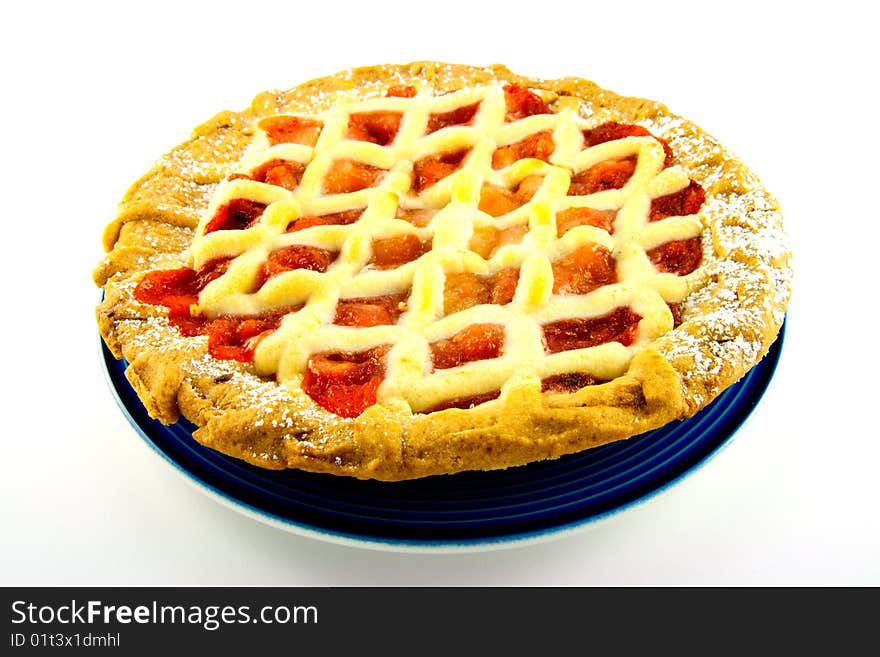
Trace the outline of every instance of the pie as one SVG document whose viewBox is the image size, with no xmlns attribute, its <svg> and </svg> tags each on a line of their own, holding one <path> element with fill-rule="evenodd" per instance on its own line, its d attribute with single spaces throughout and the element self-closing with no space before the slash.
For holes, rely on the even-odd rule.
<svg viewBox="0 0 880 657">
<path fill-rule="evenodd" d="M 102 237 L 107 254 L 93 274 L 104 293 L 96 314 L 100 332 L 113 356 L 127 361 L 126 376 L 151 416 L 167 424 L 184 417 L 197 426 L 192 437 L 205 446 L 265 469 L 289 468 L 388 481 L 522 465 L 622 440 L 692 416 L 761 360 L 783 324 L 791 287 L 790 253 L 778 204 L 750 170 L 718 141 L 655 101 L 620 96 L 583 79 L 536 80 L 518 76 L 504 68 L 421 62 L 349 70 L 283 91 L 263 92 L 242 112 L 222 112 L 196 129 L 190 140 L 169 151 L 128 191 Z"/>
</svg>

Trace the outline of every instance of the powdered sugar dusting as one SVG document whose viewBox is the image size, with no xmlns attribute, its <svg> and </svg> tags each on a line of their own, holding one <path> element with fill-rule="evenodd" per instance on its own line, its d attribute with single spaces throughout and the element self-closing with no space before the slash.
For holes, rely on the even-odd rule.
<svg viewBox="0 0 880 657">
<path fill-rule="evenodd" d="M 205 383 L 227 383 L 236 394 L 227 397 L 227 412 L 244 412 L 255 417 L 249 424 L 255 429 L 268 428 L 283 441 L 294 441 L 300 451 L 317 448 L 331 439 L 339 440 L 350 434 L 352 420 L 338 417 L 319 408 L 302 391 L 278 384 L 275 380 L 261 377 L 254 372 L 251 365 L 235 361 L 215 359 L 207 353 L 207 336 L 183 337 L 162 314 L 138 319 L 123 319 L 116 323 L 118 334 L 125 335 L 126 351 L 130 360 L 138 353 L 148 350 L 158 355 L 168 356 L 180 363 L 182 370 L 181 384 L 191 386 L 194 390 L 203 391 L 211 387 Z M 260 460 L 279 459 L 279 454 L 255 454 Z"/>
<path fill-rule="evenodd" d="M 775 338 L 777 329 L 781 325 L 791 292 L 791 272 L 788 239 L 782 230 L 781 213 L 763 190 L 753 189 L 744 193 L 728 193 L 710 197 L 700 213 L 708 229 L 707 238 L 712 246 L 703 267 L 703 284 L 682 304 L 684 325 L 657 341 L 660 352 L 673 363 L 682 375 L 686 395 L 696 408 L 707 403 L 761 358 Z"/>
<path fill-rule="evenodd" d="M 254 418 L 250 425 L 257 430 L 262 427 L 274 429 L 273 434 L 280 434 L 282 439 L 296 441 L 301 448 L 325 443 L 331 436 L 339 436 L 351 421 L 328 413 L 316 407 L 314 402 L 297 389 L 277 384 L 274 379 L 268 379 L 257 376 L 248 365 L 229 361 L 220 361 L 205 353 L 199 358 L 190 361 L 185 367 L 185 377 L 191 382 L 197 382 L 206 378 L 216 381 L 228 382 L 230 387 L 236 391 L 230 407 L 253 412 Z"/>
<path fill-rule="evenodd" d="M 691 278 L 692 292 L 681 305 L 682 325 L 650 344 L 671 362 L 682 377 L 683 391 L 693 411 L 707 403 L 764 355 L 782 322 L 791 291 L 790 251 L 777 202 L 765 192 L 757 178 L 717 142 L 684 119 L 662 112 L 636 121 L 670 143 L 678 163 L 709 192 L 699 216 L 706 229 L 703 235 L 704 263 Z M 246 418 L 250 434 L 280 437 L 286 449 L 306 455 L 352 439 L 356 420 L 340 418 L 319 408 L 292 380 L 289 386 L 257 375 L 252 365 L 210 357 L 205 336 L 183 338 L 158 308 L 131 300 L 131 271 L 185 265 L 185 252 L 162 253 L 163 241 L 145 232 L 141 244 L 155 250 L 132 257 L 113 282 L 114 293 L 130 299 L 114 308 L 113 328 L 129 359 L 148 351 L 181 365 L 181 384 L 210 399 L 212 409 Z M 406 69 L 389 69 L 386 77 L 349 70 L 336 78 L 345 82 L 332 88 L 311 83 L 290 91 L 262 93 L 254 102 L 255 112 L 222 115 L 197 130 L 192 140 L 164 155 L 128 202 L 148 204 L 160 222 L 165 219 L 190 233 L 218 184 L 239 159 L 250 141 L 255 114 L 292 112 L 319 113 L 340 102 L 384 95 L 389 86 L 414 82 Z M 600 107 L 586 102 L 579 111 L 591 121 L 630 120 L 611 103 Z M 427 76 L 440 91 L 461 86 L 455 67 L 436 66 Z M 255 458 L 277 461 L 280 455 L 254 448 Z M 480 71 L 488 84 L 496 75 L 491 67 Z M 109 270 L 116 266 L 111 256 L 102 263 Z M 341 467 L 343 460 L 335 455 L 334 462 Z"/>
</svg>

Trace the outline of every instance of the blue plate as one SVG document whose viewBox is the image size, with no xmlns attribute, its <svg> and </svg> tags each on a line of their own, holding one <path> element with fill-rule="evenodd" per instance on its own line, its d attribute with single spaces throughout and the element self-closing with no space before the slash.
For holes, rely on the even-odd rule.
<svg viewBox="0 0 880 657">
<path fill-rule="evenodd" d="M 194 425 L 184 420 L 168 427 L 150 418 L 124 376 L 125 362 L 116 360 L 101 343 L 108 379 L 123 412 L 146 443 L 204 491 L 261 520 L 301 534 L 339 543 L 394 550 L 454 551 L 502 547 L 554 537 L 620 511 L 646 499 L 687 475 L 725 444 L 754 409 L 772 378 L 781 350 L 784 328 L 764 359 L 745 376 L 694 417 L 630 439 L 554 460 L 490 472 L 472 472 L 393 483 L 370 481 L 290 470 L 278 472 L 260 469 L 205 448 L 192 439 Z"/>
</svg>

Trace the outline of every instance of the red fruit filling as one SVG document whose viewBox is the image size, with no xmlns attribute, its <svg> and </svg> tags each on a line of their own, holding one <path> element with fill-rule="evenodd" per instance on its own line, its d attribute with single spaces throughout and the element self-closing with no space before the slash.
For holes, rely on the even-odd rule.
<svg viewBox="0 0 880 657">
<path fill-rule="evenodd" d="M 548 324 L 543 327 L 545 343 L 549 353 L 553 353 L 591 347 L 611 342 L 618 342 L 627 347 L 632 344 L 641 316 L 626 307 L 621 307 L 602 317 L 587 319 L 582 318 L 562 320 Z"/>
<path fill-rule="evenodd" d="M 351 159 L 344 158 L 335 160 L 327 170 L 323 185 L 323 192 L 327 194 L 336 194 L 349 193 L 375 186 L 379 179 L 384 175 L 385 171 L 376 167 Z"/>
<path fill-rule="evenodd" d="M 669 216 L 683 216 L 697 213 L 705 201 L 705 190 L 695 181 L 691 180 L 688 186 L 675 193 L 653 199 L 650 206 L 649 221 L 657 221 Z"/>
<path fill-rule="evenodd" d="M 230 201 L 219 208 L 205 227 L 205 234 L 220 230 L 241 230 L 249 228 L 259 223 L 259 221 L 267 205 L 246 199 L 238 198 Z"/>
<path fill-rule="evenodd" d="M 538 114 L 551 114 L 550 109 L 542 99 L 534 93 L 523 87 L 516 85 L 509 85 L 504 87 L 506 110 L 505 121 L 510 122 Z"/>
<path fill-rule="evenodd" d="M 357 221 L 363 212 L 363 208 L 358 209 L 315 216 L 303 216 L 289 223 L 284 232 L 294 232 L 315 226 L 324 225 L 348 225 Z"/>
<path fill-rule="evenodd" d="M 337 305 L 334 321 L 336 325 L 356 327 L 364 327 L 395 324 L 401 314 L 405 311 L 408 293 L 359 298 L 340 299 Z"/>
<path fill-rule="evenodd" d="M 612 210 L 597 210 L 586 207 L 572 207 L 561 211 L 556 216 L 557 236 L 561 237 L 567 232 L 576 226 L 587 225 L 594 226 L 602 229 L 610 234 L 613 233 L 613 222 L 616 216 L 616 212 Z"/>
<path fill-rule="evenodd" d="M 636 168 L 637 158 L 633 156 L 618 160 L 607 160 L 594 165 L 586 170 L 576 173 L 572 176 L 567 194 L 571 196 L 584 196 L 606 190 L 622 188 L 631 177 Z"/>
<path fill-rule="evenodd" d="M 660 272 L 671 273 L 683 276 L 691 273 L 699 267 L 702 259 L 702 249 L 700 237 L 695 237 L 688 239 L 668 242 L 647 252 L 648 257 Z"/>
<path fill-rule="evenodd" d="M 259 290 L 269 279 L 280 274 L 297 269 L 305 269 L 324 273 L 339 253 L 304 245 L 291 245 L 271 252 L 259 270 L 253 291 Z"/>
<path fill-rule="evenodd" d="M 557 294 L 587 294 L 594 289 L 617 282 L 616 263 L 610 251 L 603 246 L 593 243 L 588 243 L 579 247 L 551 265 L 554 277 L 553 292 Z"/>
<path fill-rule="evenodd" d="M 497 358 L 500 354 L 504 340 L 504 328 L 496 324 L 474 324 L 460 331 L 449 338 L 430 344 L 432 359 L 435 369 L 445 369 L 454 367 L 473 361 Z"/>
<path fill-rule="evenodd" d="M 475 115 L 479 108 L 480 103 L 473 103 L 475 104 L 457 108 L 448 112 L 430 114 L 426 128 L 426 135 L 446 127 L 458 125 L 467 125 L 471 124 Z"/>
<path fill-rule="evenodd" d="M 542 131 L 531 135 L 518 142 L 500 147 L 493 152 L 492 165 L 493 169 L 500 169 L 509 166 L 518 160 L 526 158 L 533 158 L 548 162 L 555 148 L 555 144 L 550 131 Z"/>
<path fill-rule="evenodd" d="M 515 268 L 505 268 L 490 276 L 480 276 L 471 272 L 447 273 L 444 290 L 444 314 L 448 315 L 481 304 L 487 304 L 506 305 L 512 301 L 517 287 L 519 276 L 519 270 Z"/>
<path fill-rule="evenodd" d="M 346 136 L 351 139 L 370 142 L 383 146 L 390 144 L 396 136 L 401 122 L 402 116 L 401 112 L 378 111 L 372 112 L 357 113 L 350 115 Z"/>
<path fill-rule="evenodd" d="M 312 355 L 309 359 L 302 384 L 303 389 L 318 405 L 335 414 L 347 418 L 356 417 L 370 406 L 376 403 L 377 390 L 384 376 L 387 347 L 379 347 L 359 353 L 330 352 Z"/>
<path fill-rule="evenodd" d="M 457 171 L 462 165 L 471 149 L 467 148 L 448 153 L 428 156 L 417 161 L 413 164 L 412 187 L 417 193 L 424 190 Z"/>
<path fill-rule="evenodd" d="M 598 144 L 631 136 L 650 136 L 660 142 L 664 149 L 665 154 L 664 167 L 671 166 L 674 159 L 674 155 L 670 146 L 665 140 L 657 137 L 645 128 L 640 126 L 629 124 L 622 124 L 615 122 L 608 122 L 591 129 L 583 132 L 585 143 L 585 147 L 590 147 Z"/>
<path fill-rule="evenodd" d="M 414 260 L 431 250 L 431 241 L 423 242 L 415 235 L 411 233 L 373 240 L 372 245 L 372 255 L 369 262 L 376 269 L 391 269 Z"/>
<path fill-rule="evenodd" d="M 295 143 L 314 147 L 320 134 L 323 124 L 313 120 L 299 117 L 287 116 L 274 116 L 262 120 L 259 125 L 267 134 L 270 146 L 274 146 L 281 143 Z"/>
</svg>

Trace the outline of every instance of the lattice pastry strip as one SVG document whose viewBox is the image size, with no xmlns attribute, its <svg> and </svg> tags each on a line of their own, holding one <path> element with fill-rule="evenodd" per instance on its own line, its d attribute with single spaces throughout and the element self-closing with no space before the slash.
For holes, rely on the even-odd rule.
<svg viewBox="0 0 880 657">
<path fill-rule="evenodd" d="M 579 79 L 529 80 L 500 68 L 419 63 L 350 70 L 285 91 L 260 94 L 248 110 L 219 113 L 133 185 L 103 239 L 109 252 L 94 274 L 105 295 L 97 313 L 101 334 L 114 355 L 128 360 L 127 375 L 151 416 L 172 424 L 181 414 L 194 423 L 197 442 L 257 465 L 392 480 L 529 463 L 625 438 L 696 413 L 766 354 L 782 322 L 790 290 L 790 272 L 778 205 L 745 165 L 702 130 L 653 101 L 623 97 Z"/>
<path fill-rule="evenodd" d="M 387 348 L 385 372 L 376 400 L 388 404 L 406 403 L 412 411 L 425 411 L 452 399 L 506 392 L 505 384 L 540 386 L 543 379 L 573 372 L 587 373 L 599 380 L 609 380 L 625 372 L 635 350 L 673 328 L 668 303 L 682 300 L 691 290 L 691 278 L 658 271 L 646 253 L 656 246 L 700 236 L 703 226 L 697 216 L 671 216 L 648 222 L 652 200 L 686 189 L 691 180 L 678 166 L 667 166 L 664 146 L 652 136 L 626 136 L 589 146 L 581 134 L 590 127 L 571 109 L 507 120 L 505 90 L 494 84 L 437 96 L 426 88 L 410 98 L 383 97 L 338 106 L 320 115 L 290 118 L 320 127 L 314 143 L 272 143 L 266 130 L 260 132 L 236 173 L 220 186 L 198 228 L 190 252 L 196 269 L 218 258 L 232 258 L 226 270 L 202 290 L 192 313 L 209 317 L 287 311 L 275 330 L 261 339 L 254 352 L 254 366 L 261 375 L 275 375 L 280 382 L 299 383 L 313 354 Z M 639 317 L 631 343 L 612 342 L 548 354 L 544 326 L 566 320 L 599 318 L 626 307 Z M 554 265 L 587 245 L 596 245 L 614 256 L 616 280 L 582 294 L 564 296 L 554 292 Z M 504 305 L 481 304 L 443 316 L 446 277 L 462 274 L 489 277 L 507 269 L 520 272 L 511 301 Z M 476 325 L 503 326 L 503 346 L 497 356 L 440 369 L 432 365 L 432 346 Z M 364 327 L 332 325 L 341 299 L 378 297 L 408 294 L 396 323 Z M 631 160 L 635 163 L 624 185 L 580 195 L 569 195 L 575 177 L 599 164 Z M 293 268 L 260 281 L 261 266 L 278 250 L 307 247 L 334 255 L 326 266 Z M 371 266 L 374 245 L 382 239 L 415 240 L 431 249 L 391 269 Z M 610 232 L 594 225 L 577 225 L 560 236 L 556 218 L 566 211 L 593 211 L 614 214 Z M 485 254 L 475 253 L 469 246 L 477 233 L 508 230 L 522 238 Z M 244 225 L 211 229 L 218 213 L 235 204 L 249 204 L 259 216 Z M 526 185 L 531 191 L 510 208 L 483 207 L 484 189 L 516 190 Z M 339 225 L 316 225 L 288 232 L 299 218 L 360 211 L 358 219 Z M 359 121 L 397 121 L 396 128 L 371 141 L 348 134 Z M 419 166 L 432 160 L 452 170 L 421 188 Z M 335 184 L 336 170 L 347 167 L 365 178 L 351 189 Z M 470 112 L 469 125 L 432 126 L 433 117 Z M 541 143 L 540 159 L 516 156 L 519 144 Z M 420 226 L 398 216 L 413 211 L 433 214 Z M 268 180 L 277 165 L 281 182 Z M 262 182 L 254 172 L 267 171 Z"/>
</svg>

